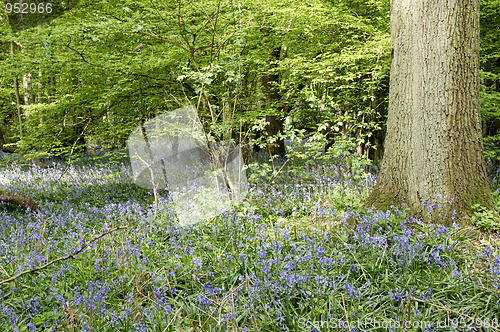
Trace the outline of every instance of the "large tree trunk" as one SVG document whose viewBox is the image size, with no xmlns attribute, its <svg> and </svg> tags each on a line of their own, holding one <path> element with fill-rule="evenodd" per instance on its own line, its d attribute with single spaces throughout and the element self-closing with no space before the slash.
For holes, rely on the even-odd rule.
<svg viewBox="0 0 500 332">
<path fill-rule="evenodd" d="M 447 225 L 451 224 L 453 210 L 457 210 L 458 218 L 470 216 L 470 206 L 476 203 L 493 208 L 483 154 L 479 101 L 479 0 L 391 0 L 391 41 L 394 51 L 391 67 L 387 135 L 385 143 L 385 153 L 375 188 L 365 203 L 366 207 L 374 206 L 382 209 L 404 202 L 416 215 L 425 216 L 428 209 L 421 203 L 428 199 L 431 206 L 438 194 L 442 195 L 440 208 L 437 212 L 437 222 Z M 467 218 L 461 218 L 462 225 L 467 222 Z M 453 198 L 453 205 L 448 203 Z"/>
</svg>

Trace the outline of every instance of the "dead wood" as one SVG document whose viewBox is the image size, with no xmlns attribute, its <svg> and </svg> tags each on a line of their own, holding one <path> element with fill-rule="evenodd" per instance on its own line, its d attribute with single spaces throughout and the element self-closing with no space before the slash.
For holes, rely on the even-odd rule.
<svg viewBox="0 0 500 332">
<path fill-rule="evenodd" d="M 29 209 L 30 210 L 34 212 L 37 210 L 38 206 L 32 199 L 26 196 L 7 190 L 0 190 L 0 202 L 6 202 L 18 205 L 26 211 Z"/>
</svg>

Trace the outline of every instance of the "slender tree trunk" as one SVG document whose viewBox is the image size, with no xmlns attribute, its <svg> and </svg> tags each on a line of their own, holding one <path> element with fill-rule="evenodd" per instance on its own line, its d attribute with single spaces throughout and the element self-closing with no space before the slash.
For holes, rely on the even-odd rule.
<svg viewBox="0 0 500 332">
<path fill-rule="evenodd" d="M 374 138 L 375 152 L 375 156 L 374 160 L 376 165 L 380 166 L 383 159 L 384 153 L 384 148 L 385 132 L 380 131 L 376 133 L 375 132 Z"/>
<path fill-rule="evenodd" d="M 16 99 L 16 104 L 17 112 L 19 123 L 19 130 L 20 138 L 24 137 L 23 136 L 22 119 L 20 104 L 19 86 L 19 82 L 17 77 L 15 77 L 14 80 L 14 87 Z"/>
<path fill-rule="evenodd" d="M 38 85 L 37 96 L 35 100 L 35 103 L 43 103 L 43 73 L 41 69 L 39 70 L 38 81 Z"/>
<path fill-rule="evenodd" d="M 26 73 L 28 74 L 23 75 L 23 79 L 24 97 L 24 104 L 27 105 L 31 104 L 34 102 L 32 92 L 32 77 L 31 73 Z"/>
<path fill-rule="evenodd" d="M 265 91 L 267 108 L 277 112 L 279 109 L 279 103 L 281 99 L 278 86 L 279 82 L 279 77 L 278 73 L 272 71 L 278 66 L 274 62 L 280 59 L 281 47 L 273 47 L 268 58 L 269 62 L 269 66 L 268 71 L 264 73 L 262 79 L 264 90 Z M 266 127 L 266 133 L 268 145 L 266 151 L 268 155 L 274 155 L 285 156 L 285 147 L 283 139 L 277 139 L 274 143 L 270 143 L 271 139 L 270 138 L 275 136 L 282 131 L 283 126 L 283 122 L 279 116 L 273 115 L 267 115 L 265 120 L 269 123 Z"/>
<path fill-rule="evenodd" d="M 388 119 L 385 152 L 376 186 L 365 203 L 366 207 L 374 206 L 383 209 L 404 203 L 417 215 L 426 216 L 427 208 L 421 203 L 428 199 L 431 206 L 438 194 L 442 195 L 439 208 L 436 212 L 437 222 L 447 225 L 452 223 L 452 211 L 456 209 L 462 224 L 467 223 L 471 205 L 476 203 L 493 208 L 485 167 L 483 152 L 479 100 L 479 0 L 391 0 L 391 38 L 394 54 L 391 65 Z M 448 204 L 453 198 L 453 205 Z"/>
<path fill-rule="evenodd" d="M 17 76 L 13 80 L 15 93 L 17 111 L 19 123 L 20 138 L 24 137 L 23 136 L 22 123 L 22 119 L 20 105 L 19 85 L 18 79 Z M 10 47 L 11 54 L 14 54 L 14 44 L 11 40 Z"/>
<path fill-rule="evenodd" d="M 54 100 L 55 102 L 56 87 L 56 83 L 55 76 L 50 76 L 48 77 L 47 86 L 48 86 L 47 93 L 47 103 L 51 104 Z"/>
</svg>

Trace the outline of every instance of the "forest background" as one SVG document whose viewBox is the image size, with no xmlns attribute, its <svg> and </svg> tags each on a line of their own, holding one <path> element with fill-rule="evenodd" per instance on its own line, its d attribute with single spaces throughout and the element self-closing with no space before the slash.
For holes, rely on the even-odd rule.
<svg viewBox="0 0 500 332">
<path fill-rule="evenodd" d="M 18 150 L 37 156 L 67 154 L 79 151 L 123 147 L 130 132 L 139 124 L 158 115 L 188 104 L 196 104 L 203 124 L 210 137 L 217 140 L 231 138 L 244 143 L 251 137 L 271 136 L 281 131 L 286 117 L 295 129 L 305 129 L 302 133 L 321 132 L 331 141 L 337 136 L 350 137 L 356 144 L 356 154 L 370 158 L 378 166 L 382 157 L 387 113 L 390 58 L 389 2 L 376 0 L 305 1 L 218 1 L 201 2 L 173 1 L 158 2 L 140 1 L 82 1 L 73 9 L 50 23 L 13 33 L 4 12 L 0 29 L 0 148 L 6 151 Z M 486 153 L 497 167 L 500 87 L 499 26 L 499 0 L 481 0 L 481 107 Z M 269 153 L 284 155 L 284 145 L 279 144 Z"/>
<path fill-rule="evenodd" d="M 478 323 L 487 331 L 499 331 L 500 293 L 499 216 L 493 211 L 477 209 L 471 227 L 459 227 L 454 221 L 435 218 L 439 202 L 423 201 L 427 214 L 416 220 L 403 205 L 357 213 L 374 183 L 383 154 L 389 91 L 389 71 L 391 59 L 389 1 L 373 0 L 238 1 L 218 0 L 198 1 L 84 0 L 66 2 L 75 6 L 53 21 L 20 31 L 13 30 L 2 7 L 0 14 L 0 114 L 0 189 L 31 197 L 38 210 L 20 200 L 26 211 L 9 204 L 0 203 L 0 329 L 15 331 L 37 330 L 58 331 L 319 331 L 327 321 L 332 331 L 360 321 L 373 322 L 366 330 L 377 331 L 378 322 L 449 324 L 437 331 L 456 329 L 458 322 Z M 247 158 L 251 158 L 248 142 L 267 151 L 252 155 L 261 163 L 250 171 L 251 192 L 238 208 L 199 224 L 179 228 L 166 191 L 140 188 L 132 180 L 129 159 L 110 155 L 124 147 L 130 132 L 150 119 L 193 103 L 210 140 L 233 140 L 247 148 Z M 499 172 L 500 79 L 499 0 L 481 0 L 481 61 L 480 84 L 482 127 L 489 175 L 497 211 L 500 207 Z M 322 164 L 317 143 L 307 146 L 308 155 L 295 147 L 285 152 L 285 136 L 297 142 L 309 136 L 334 151 Z M 287 162 L 293 172 L 279 172 Z M 376 167 L 365 169 L 367 158 Z M 270 155 L 279 162 L 269 165 Z"/>
</svg>

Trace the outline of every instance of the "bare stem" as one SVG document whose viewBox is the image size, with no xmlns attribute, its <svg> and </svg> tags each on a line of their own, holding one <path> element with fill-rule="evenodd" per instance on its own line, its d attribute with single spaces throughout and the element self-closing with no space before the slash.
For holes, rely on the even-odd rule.
<svg viewBox="0 0 500 332">
<path fill-rule="evenodd" d="M 152 222 L 151 220 L 150 229 L 150 233 L 152 230 L 153 221 L 156 220 L 157 216 L 158 206 L 157 187 L 157 186 L 154 179 L 154 173 L 150 165 L 145 161 L 137 154 L 137 156 L 146 166 L 149 170 L 151 175 L 151 181 L 153 189 L 154 199 L 155 204 L 154 215 Z"/>
<path fill-rule="evenodd" d="M 72 258 L 81 252 L 87 247 L 94 242 L 110 233 L 120 229 L 124 229 L 129 228 L 126 226 L 119 226 L 108 231 L 98 236 L 87 243 L 86 243 L 79 249 L 71 254 L 61 257 L 49 262 L 42 266 L 29 270 L 23 271 L 10 278 L 0 281 L 0 285 L 13 281 L 22 276 L 29 273 L 32 274 L 49 266 L 57 262 L 65 260 Z"/>
</svg>

